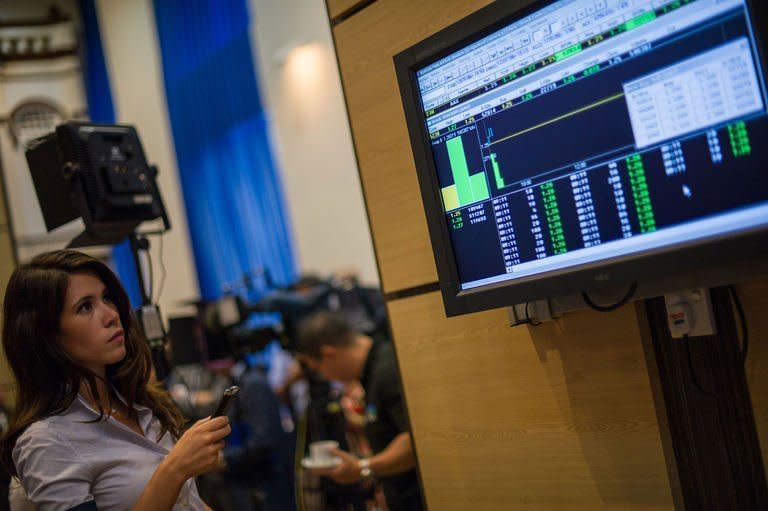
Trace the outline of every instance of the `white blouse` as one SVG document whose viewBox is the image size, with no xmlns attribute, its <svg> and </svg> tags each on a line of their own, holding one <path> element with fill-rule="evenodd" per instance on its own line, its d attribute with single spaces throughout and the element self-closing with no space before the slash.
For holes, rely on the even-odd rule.
<svg viewBox="0 0 768 511">
<path fill-rule="evenodd" d="M 99 416 L 79 395 L 69 408 L 61 414 L 35 422 L 17 439 L 12 455 L 22 485 L 29 499 L 36 504 L 39 511 L 65 511 L 89 501 L 94 501 L 99 511 L 115 511 L 130 510 L 142 493 L 152 475 L 174 444 L 170 432 L 159 438 L 160 422 L 147 407 L 135 405 L 139 423 L 146 436 L 140 435 L 113 417 L 97 422 L 90 422 Z M 201 511 L 206 508 L 198 494 L 194 479 L 190 479 L 183 485 L 173 511 Z"/>
</svg>

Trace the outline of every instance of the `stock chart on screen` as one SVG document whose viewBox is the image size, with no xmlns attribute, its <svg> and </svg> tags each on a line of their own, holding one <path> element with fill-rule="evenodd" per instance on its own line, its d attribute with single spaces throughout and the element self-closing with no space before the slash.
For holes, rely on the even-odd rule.
<svg viewBox="0 0 768 511">
<path fill-rule="evenodd" d="M 462 289 L 467 289 L 562 268 L 656 250 L 684 242 L 748 230 L 766 222 L 768 212 L 768 126 L 766 87 L 747 3 L 743 0 L 562 0 L 510 24 L 416 71 L 421 104 Z"/>
</svg>

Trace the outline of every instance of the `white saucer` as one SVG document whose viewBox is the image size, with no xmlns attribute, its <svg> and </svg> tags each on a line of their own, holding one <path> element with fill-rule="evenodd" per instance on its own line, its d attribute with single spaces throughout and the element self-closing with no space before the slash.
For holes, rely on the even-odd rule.
<svg viewBox="0 0 768 511">
<path fill-rule="evenodd" d="M 342 460 L 338 457 L 331 458 L 330 460 L 326 461 L 316 460 L 308 457 L 302 459 L 301 464 L 303 468 L 310 469 L 325 469 L 332 468 L 340 464 Z"/>
</svg>

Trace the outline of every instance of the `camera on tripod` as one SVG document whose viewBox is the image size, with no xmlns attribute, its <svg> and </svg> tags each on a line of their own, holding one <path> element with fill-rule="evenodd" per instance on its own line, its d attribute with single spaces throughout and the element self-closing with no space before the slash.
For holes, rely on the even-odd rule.
<svg viewBox="0 0 768 511">
<path fill-rule="evenodd" d="M 222 297 L 215 301 L 204 304 L 201 316 L 202 324 L 208 344 L 208 350 L 219 351 L 223 350 L 236 359 L 241 359 L 245 354 L 259 352 L 272 342 L 276 340 L 283 342 L 284 334 L 282 322 L 273 315 L 265 314 L 255 314 L 263 311 L 249 304 L 238 295 L 231 293 L 225 293 Z M 223 341 L 223 346 L 214 347 L 216 340 Z"/>
</svg>

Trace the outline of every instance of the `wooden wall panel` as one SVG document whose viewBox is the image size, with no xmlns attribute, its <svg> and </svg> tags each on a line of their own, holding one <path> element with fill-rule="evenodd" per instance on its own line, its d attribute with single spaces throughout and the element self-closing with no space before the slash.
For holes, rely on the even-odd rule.
<svg viewBox="0 0 768 511">
<path fill-rule="evenodd" d="M 384 291 L 388 292 L 435 281 L 437 277 L 410 146 L 392 58 L 395 54 L 489 2 L 485 0 L 435 0 L 414 2 L 409 0 L 379 0 L 333 28 L 354 141 L 361 172 L 361 179 L 366 199 Z"/>
<path fill-rule="evenodd" d="M 2 312 L 3 298 L 8 279 L 13 270 L 13 252 L 10 237 L 7 231 L 0 225 L 0 331 L 2 328 Z M 6 398 L 13 402 L 13 396 L 11 392 L 14 380 L 13 379 L 5 358 L 4 352 L 0 346 L 0 394 L 5 393 Z M 9 404 L 8 400 L 5 404 Z"/>
<path fill-rule="evenodd" d="M 328 14 L 330 19 L 333 20 L 370 1 L 371 0 L 327 0 L 326 2 Z"/>
<path fill-rule="evenodd" d="M 13 253 L 10 235 L 10 220 L 7 213 L 2 179 L 0 179 L 0 304 L 3 298 L 6 284 L 14 265 L 15 258 Z"/>
<path fill-rule="evenodd" d="M 501 310 L 447 319 L 438 292 L 389 302 L 389 310 L 427 501 L 431 510 L 488 510 L 673 509 L 673 501 L 635 310 L 629 306 L 609 314 L 579 312 L 540 327 L 508 327 L 506 312 Z M 490 2 L 483 0 L 377 0 L 334 27 L 334 37 L 377 257 L 385 293 L 436 281 L 436 274 L 392 58 L 395 54 Z M 762 340 L 768 332 L 768 315 L 764 315 L 768 282 L 755 282 L 740 287 L 750 321 L 751 347 L 747 370 L 764 456 L 768 445 L 768 345 Z"/>
<path fill-rule="evenodd" d="M 9 221 L 7 214 L 2 179 L 0 179 L 0 331 L 2 328 L 2 307 L 4 294 L 8 279 L 13 270 L 15 258 L 10 235 L 9 226 Z M 12 392 L 13 380 L 10 370 L 7 365 L 3 351 L 0 347 L 0 392 L 5 394 L 6 404 L 13 405 L 14 397 Z"/>
<path fill-rule="evenodd" d="M 0 224 L 0 304 L 2 304 L 4 294 L 8 279 L 15 266 L 10 234 L 6 227 Z"/>
<path fill-rule="evenodd" d="M 3 232 L 7 232 L 10 219 L 8 218 L 8 214 L 5 202 L 5 197 L 2 192 L 4 184 L 0 178 L 0 228 Z"/>
<path fill-rule="evenodd" d="M 669 509 L 673 507 L 646 366 L 633 307 L 627 306 L 612 314 L 579 313 L 540 327 L 509 327 L 505 311 L 500 310 L 449 319 L 444 316 L 439 293 L 390 302 L 389 307 L 395 342 L 428 505 L 433 510 L 525 510 Z"/>
<path fill-rule="evenodd" d="M 747 318 L 750 342 L 745 369 L 751 397 L 758 434 L 760 438 L 762 457 L 765 464 L 768 459 L 768 316 L 766 312 L 766 305 L 768 301 L 768 281 L 760 280 L 737 286 L 738 293 L 741 297 Z"/>
</svg>

